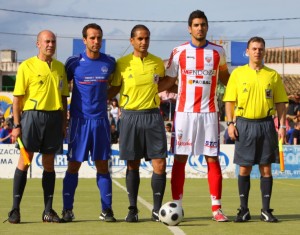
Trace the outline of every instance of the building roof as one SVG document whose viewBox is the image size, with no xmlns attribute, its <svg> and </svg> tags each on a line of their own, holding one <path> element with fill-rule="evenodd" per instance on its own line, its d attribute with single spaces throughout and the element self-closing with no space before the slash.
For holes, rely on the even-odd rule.
<svg viewBox="0 0 300 235">
<path fill-rule="evenodd" d="M 300 63 L 300 48 L 298 47 L 288 47 L 284 48 L 284 50 L 281 48 L 266 48 L 266 52 L 265 57 L 264 59 L 265 63 Z M 284 52 L 284 58 L 283 55 L 283 50 Z"/>
<path fill-rule="evenodd" d="M 281 74 L 286 90 L 287 94 L 289 95 L 293 95 L 300 94 L 300 70 L 298 70 L 300 65 L 300 47 L 285 47 L 284 50 L 281 46 L 280 48 L 266 48 L 266 52 L 265 56 L 264 61 L 267 64 L 274 64 L 272 65 L 280 64 L 284 63 L 286 68 L 285 71 L 285 75 Z M 276 69 L 279 73 L 283 73 L 282 69 L 277 69 Z M 279 66 L 281 65 L 277 65 L 277 67 Z"/>
<path fill-rule="evenodd" d="M 288 95 L 293 95 L 300 94 L 300 74 L 296 74 L 294 75 L 285 75 L 283 76 L 281 75 L 283 82 L 285 86 L 286 91 Z"/>
</svg>

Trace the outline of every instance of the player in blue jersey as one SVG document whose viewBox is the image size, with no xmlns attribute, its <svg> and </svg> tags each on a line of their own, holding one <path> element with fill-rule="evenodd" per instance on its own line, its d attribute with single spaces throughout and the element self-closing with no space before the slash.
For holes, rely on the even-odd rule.
<svg viewBox="0 0 300 235">
<path fill-rule="evenodd" d="M 100 192 L 102 210 L 99 219 L 108 222 L 116 222 L 112 209 L 112 182 L 108 167 L 108 161 L 110 157 L 111 150 L 110 145 L 110 127 L 107 112 L 107 91 L 108 81 L 115 68 L 115 59 L 99 51 L 101 47 L 103 32 L 99 25 L 93 23 L 85 26 L 82 31 L 83 41 L 86 46 L 85 51 L 79 55 L 68 58 L 65 65 L 69 82 L 73 81 L 73 87 L 70 108 L 70 117 L 68 143 L 68 167 L 63 182 L 63 208 L 62 215 L 64 221 L 71 222 L 74 218 L 73 207 L 75 191 L 78 183 L 78 173 L 82 162 L 87 161 L 89 154 L 94 162 L 97 170 L 97 185 Z"/>
</svg>

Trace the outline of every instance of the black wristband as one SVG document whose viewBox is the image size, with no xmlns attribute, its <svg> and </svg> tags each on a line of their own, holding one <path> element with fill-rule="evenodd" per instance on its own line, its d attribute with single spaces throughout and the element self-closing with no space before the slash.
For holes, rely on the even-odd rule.
<svg viewBox="0 0 300 235">
<path fill-rule="evenodd" d="M 21 124 L 13 124 L 13 129 L 21 128 Z"/>
<path fill-rule="evenodd" d="M 227 126 L 230 126 L 231 124 L 235 125 L 235 122 L 233 121 L 229 121 L 228 123 L 227 121 Z"/>
</svg>

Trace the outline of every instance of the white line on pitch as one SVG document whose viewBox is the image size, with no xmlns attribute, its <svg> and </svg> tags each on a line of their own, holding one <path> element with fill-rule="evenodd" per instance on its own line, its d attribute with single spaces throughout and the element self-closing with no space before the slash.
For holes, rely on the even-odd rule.
<svg viewBox="0 0 300 235">
<path fill-rule="evenodd" d="M 175 235 L 185 235 L 184 231 L 179 228 L 180 227 L 174 226 L 165 226 Z M 146 207 L 152 212 L 152 206 L 153 208 L 152 204 L 151 204 L 142 198 L 143 197 L 138 196 L 138 201 Z M 127 193 L 127 189 L 117 181 L 116 180 L 112 180 L 115 185 L 116 183 L 116 185 Z"/>
</svg>

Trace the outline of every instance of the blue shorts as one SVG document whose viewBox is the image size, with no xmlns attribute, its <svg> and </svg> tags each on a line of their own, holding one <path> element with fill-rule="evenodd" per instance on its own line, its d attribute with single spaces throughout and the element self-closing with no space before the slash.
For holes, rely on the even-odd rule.
<svg viewBox="0 0 300 235">
<path fill-rule="evenodd" d="M 96 119 L 97 120 L 89 119 L 71 118 L 69 123 L 68 146 L 68 152 L 67 156 L 69 161 L 75 161 L 80 162 L 87 161 L 90 153 L 92 161 L 101 160 L 109 160 L 111 155 L 110 134 L 110 128 L 108 118 Z"/>
</svg>

